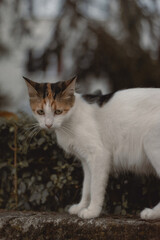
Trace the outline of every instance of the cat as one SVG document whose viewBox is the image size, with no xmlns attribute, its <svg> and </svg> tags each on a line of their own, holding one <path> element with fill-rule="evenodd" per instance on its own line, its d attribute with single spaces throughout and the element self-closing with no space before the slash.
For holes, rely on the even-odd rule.
<svg viewBox="0 0 160 240">
<path fill-rule="evenodd" d="M 79 203 L 72 206 L 68 209 L 70 214 L 76 214 L 80 217 L 86 219 L 94 218 L 99 216 L 101 212 L 106 188 L 109 175 L 112 172 L 131 171 L 137 174 L 154 174 L 160 177 L 160 89 L 148 88 L 142 88 L 122 90 L 110 95 L 102 95 L 101 93 L 93 96 L 89 95 L 81 95 L 75 92 L 76 77 L 69 80 L 55 83 L 36 83 L 24 77 L 27 85 L 30 99 L 30 105 L 35 117 L 42 128 L 54 130 L 56 134 L 58 143 L 64 150 L 76 156 L 81 161 L 84 173 L 84 177 L 82 193 L 82 197 Z M 147 208 L 140 213 L 141 219 L 153 219 L 160 218 L 160 202 L 153 209 Z"/>
</svg>

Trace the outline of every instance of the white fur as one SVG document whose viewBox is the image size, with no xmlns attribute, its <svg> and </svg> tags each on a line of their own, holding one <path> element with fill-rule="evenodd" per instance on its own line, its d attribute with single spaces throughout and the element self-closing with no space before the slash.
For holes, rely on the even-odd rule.
<svg viewBox="0 0 160 240">
<path fill-rule="evenodd" d="M 99 216 L 101 211 L 106 187 L 109 174 L 112 171 L 131 171 L 142 174 L 156 173 L 160 177 L 160 89 L 131 89 L 117 92 L 110 101 L 100 108 L 97 104 L 89 104 L 82 99 L 81 96 L 76 94 L 76 100 L 74 106 L 66 116 L 54 116 L 50 114 L 56 133 L 59 145 L 66 151 L 75 155 L 81 160 L 84 172 L 84 178 L 82 196 L 80 203 L 72 206 L 68 211 L 72 214 L 76 214 L 83 218 L 91 218 Z M 141 218 L 148 219 L 160 218 L 160 203 L 154 209 L 146 209 L 141 212 Z"/>
</svg>

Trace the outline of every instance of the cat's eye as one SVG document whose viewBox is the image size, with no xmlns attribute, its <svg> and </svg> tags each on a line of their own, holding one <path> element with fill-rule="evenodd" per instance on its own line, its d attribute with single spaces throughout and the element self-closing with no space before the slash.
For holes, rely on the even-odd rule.
<svg viewBox="0 0 160 240">
<path fill-rule="evenodd" d="M 45 114 L 43 110 L 39 109 L 41 110 L 37 110 L 37 113 L 40 115 L 44 115 Z"/>
<path fill-rule="evenodd" d="M 61 110 L 57 110 L 59 109 L 55 110 L 55 112 L 54 112 L 56 115 L 60 115 L 63 111 Z"/>
</svg>

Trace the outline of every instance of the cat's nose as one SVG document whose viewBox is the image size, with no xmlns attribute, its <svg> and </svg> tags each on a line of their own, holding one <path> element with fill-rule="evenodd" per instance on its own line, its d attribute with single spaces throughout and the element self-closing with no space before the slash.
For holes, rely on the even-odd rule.
<svg viewBox="0 0 160 240">
<path fill-rule="evenodd" d="M 44 125 L 48 128 L 51 128 L 53 124 L 46 124 Z"/>
</svg>

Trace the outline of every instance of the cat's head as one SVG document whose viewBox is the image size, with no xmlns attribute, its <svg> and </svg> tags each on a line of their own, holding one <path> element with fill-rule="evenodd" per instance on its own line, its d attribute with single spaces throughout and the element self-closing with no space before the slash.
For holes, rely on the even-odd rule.
<svg viewBox="0 0 160 240">
<path fill-rule="evenodd" d="M 27 78 L 23 77 L 25 79 L 28 89 L 29 96 L 30 100 L 30 105 L 34 115 L 38 122 L 40 126 L 40 127 L 45 128 L 56 128 L 54 129 L 60 128 L 63 122 L 67 120 L 71 113 L 75 102 L 75 90 L 76 76 L 71 79 L 67 81 L 60 82 L 54 83 L 37 83 Z"/>
</svg>

